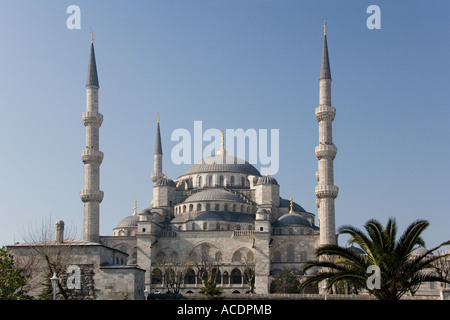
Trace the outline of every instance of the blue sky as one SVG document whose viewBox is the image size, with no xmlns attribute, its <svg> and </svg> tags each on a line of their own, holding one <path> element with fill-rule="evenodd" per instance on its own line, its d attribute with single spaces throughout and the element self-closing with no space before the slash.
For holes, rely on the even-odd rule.
<svg viewBox="0 0 450 320">
<path fill-rule="evenodd" d="M 318 106 L 318 81 L 323 38 L 323 21 L 327 20 L 328 42 L 333 83 L 332 104 L 338 110 L 333 127 L 338 153 L 335 162 L 335 183 L 340 189 L 336 204 L 336 227 L 349 224 L 362 228 L 367 219 L 375 218 L 385 223 L 390 216 L 397 218 L 400 233 L 414 220 L 424 218 L 431 222 L 424 235 L 428 248 L 450 239 L 450 172 L 448 161 L 450 154 L 449 52 L 448 15 L 450 4 L 446 1 L 277 1 L 273 0 L 93 1 L 22 1 L 0 0 L 0 25 L 2 45 L 0 52 L 0 111 L 0 142 L 3 150 L 0 159 L 0 246 L 19 241 L 28 224 L 40 224 L 44 218 L 62 219 L 82 237 L 83 206 L 78 193 L 84 186 L 84 168 L 79 154 L 84 149 L 85 131 L 80 115 L 85 109 L 85 85 L 92 26 L 100 84 L 100 111 L 105 118 L 100 133 L 100 149 L 105 155 L 101 170 L 101 189 L 106 193 L 101 206 L 101 235 L 109 235 L 120 220 L 132 213 L 135 197 L 140 211 L 149 206 L 152 195 L 151 178 L 157 113 L 160 112 L 164 157 L 164 168 L 171 179 L 180 176 L 190 166 L 171 163 L 170 152 L 177 143 L 170 140 L 171 133 L 181 127 L 193 132 L 194 121 L 201 120 L 204 129 L 280 129 L 280 168 L 275 177 L 280 184 L 282 198 L 293 198 L 308 211 L 316 213 L 314 188 L 317 165 L 314 148 L 318 143 L 318 125 L 313 111 Z M 381 10 L 381 30 L 371 30 L 366 27 L 367 6 L 377 4 Z M 74 3 L 81 9 L 81 29 L 68 30 L 66 8 Z"/>
</svg>

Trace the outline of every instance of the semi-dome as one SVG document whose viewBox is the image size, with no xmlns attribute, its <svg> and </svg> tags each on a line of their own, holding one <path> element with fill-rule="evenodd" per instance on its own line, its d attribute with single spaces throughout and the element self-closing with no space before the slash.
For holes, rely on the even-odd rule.
<svg viewBox="0 0 450 320">
<path fill-rule="evenodd" d="M 116 228 L 122 228 L 133 227 L 137 227 L 137 224 L 139 220 L 139 216 L 137 215 L 131 215 L 133 216 L 128 216 L 121 220 L 117 226 Z"/>
<path fill-rule="evenodd" d="M 306 218 L 299 214 L 295 213 L 289 213 L 282 216 L 275 221 L 273 225 L 275 227 L 296 226 L 304 226 L 311 227 L 310 223 Z"/>
<path fill-rule="evenodd" d="M 190 202 L 213 201 L 229 201 L 240 202 L 244 203 L 245 201 L 238 195 L 230 192 L 223 189 L 207 189 L 202 191 L 195 193 L 187 198 L 184 202 Z"/>
<path fill-rule="evenodd" d="M 271 184 L 278 185 L 278 183 L 276 179 L 268 175 L 264 176 L 263 176 L 258 179 L 257 184 Z"/>
<path fill-rule="evenodd" d="M 224 172 L 240 173 L 252 175 L 260 176 L 259 171 L 252 165 L 248 162 L 242 159 L 233 156 L 227 155 L 217 155 L 200 160 L 194 164 L 188 169 L 184 175 L 198 174 L 201 173 Z"/>
</svg>

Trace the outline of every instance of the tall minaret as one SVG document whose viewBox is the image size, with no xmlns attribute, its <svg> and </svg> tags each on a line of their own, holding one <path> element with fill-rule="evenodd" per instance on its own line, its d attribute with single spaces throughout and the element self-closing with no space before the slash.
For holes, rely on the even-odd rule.
<svg viewBox="0 0 450 320">
<path fill-rule="evenodd" d="M 100 168 L 103 158 L 103 152 L 99 151 L 99 129 L 103 120 L 103 116 L 98 111 L 98 91 L 99 87 L 93 41 L 93 34 L 91 30 L 91 41 L 90 56 L 86 86 L 87 90 L 87 95 L 86 112 L 82 112 L 82 119 L 86 129 L 86 148 L 80 153 L 85 167 L 85 188 L 80 193 L 81 199 L 84 204 L 84 232 L 83 239 L 86 241 L 99 243 L 99 209 L 100 203 L 103 199 L 103 191 L 100 190 Z"/>
<path fill-rule="evenodd" d="M 160 130 L 159 119 L 159 115 L 158 113 L 157 124 L 156 139 L 155 143 L 154 162 L 154 170 L 152 174 L 151 175 L 152 180 L 154 183 L 156 182 L 163 177 L 162 168 L 162 156 L 163 156 L 161 140 Z"/>
<path fill-rule="evenodd" d="M 337 153 L 337 149 L 333 142 L 332 135 L 332 123 L 335 117 L 336 109 L 331 106 L 331 76 L 328 52 L 326 30 L 326 21 L 324 27 L 324 37 L 322 57 L 319 84 L 320 84 L 319 105 L 315 110 L 316 118 L 319 124 L 319 145 L 314 149 L 318 160 L 318 171 L 316 175 L 318 181 L 318 185 L 315 189 L 317 199 L 316 202 L 318 209 L 318 214 L 320 233 L 320 245 L 329 244 L 337 244 L 335 226 L 335 209 L 334 200 L 338 194 L 338 188 L 334 184 L 333 161 Z"/>
</svg>

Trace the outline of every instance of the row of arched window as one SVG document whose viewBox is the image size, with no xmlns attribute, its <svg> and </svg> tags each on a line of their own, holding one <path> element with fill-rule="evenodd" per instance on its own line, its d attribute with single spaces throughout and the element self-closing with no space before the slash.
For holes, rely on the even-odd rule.
<svg viewBox="0 0 450 320">
<path fill-rule="evenodd" d="M 197 274 L 193 268 L 188 268 L 183 275 L 180 271 L 175 279 L 175 271 L 170 268 L 164 272 L 159 268 L 154 268 L 151 275 L 151 284 L 163 284 L 170 283 L 174 281 L 177 281 L 184 285 L 191 285 L 202 284 L 202 279 L 208 279 L 208 272 L 205 270 L 200 270 Z M 241 285 L 246 284 L 252 279 L 253 270 L 249 268 L 246 268 L 243 273 L 239 268 L 232 269 L 230 273 L 227 271 L 221 272 L 220 270 L 213 268 L 211 272 L 215 274 L 216 283 L 224 285 L 233 284 Z"/>
<path fill-rule="evenodd" d="M 306 251 L 302 251 L 298 253 L 298 256 L 296 260 L 296 257 L 295 246 L 291 244 L 289 244 L 283 249 L 279 249 L 273 253 L 273 262 L 298 262 L 298 258 L 300 262 L 302 262 L 307 261 L 308 255 Z"/>
<path fill-rule="evenodd" d="M 208 175 L 203 176 L 199 175 L 194 178 L 190 177 L 184 181 L 184 188 L 187 189 L 192 188 L 215 187 L 219 186 L 238 187 L 248 187 L 249 185 L 248 181 L 245 176 L 236 177 L 232 175 L 231 176 L 223 175 Z M 193 184 L 195 180 L 195 185 Z"/>
<path fill-rule="evenodd" d="M 193 212 L 194 208 L 196 212 L 207 211 L 225 211 L 238 212 L 252 214 L 256 213 L 256 208 L 250 205 L 239 204 L 217 203 L 212 203 L 209 202 L 205 203 L 196 203 L 186 204 L 175 206 L 175 214 L 178 214 L 188 212 Z"/>
</svg>

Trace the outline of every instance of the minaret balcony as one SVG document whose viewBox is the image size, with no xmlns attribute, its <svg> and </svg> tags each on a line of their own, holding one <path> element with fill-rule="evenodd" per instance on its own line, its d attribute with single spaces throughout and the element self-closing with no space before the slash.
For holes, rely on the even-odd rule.
<svg viewBox="0 0 450 320">
<path fill-rule="evenodd" d="M 82 115 L 82 120 L 85 126 L 89 126 L 89 125 L 97 127 L 100 127 L 103 121 L 103 116 L 101 113 L 95 112 L 83 112 Z"/>
<path fill-rule="evenodd" d="M 329 185 L 320 185 L 315 187 L 315 191 L 317 198 L 336 198 L 338 194 L 338 188 L 337 186 Z"/>
<path fill-rule="evenodd" d="M 81 152 L 81 157 L 84 164 L 90 164 L 92 163 L 97 164 L 101 164 L 104 156 L 103 152 L 97 150 L 93 150 L 87 149 Z"/>
<path fill-rule="evenodd" d="M 100 190 L 95 190 L 85 189 L 80 191 L 80 195 L 82 202 L 100 202 L 103 200 L 104 192 Z"/>
<path fill-rule="evenodd" d="M 337 110 L 333 107 L 328 105 L 321 105 L 315 109 L 315 112 L 316 118 L 318 122 L 323 121 L 333 121 L 335 117 L 336 111 Z"/>
<path fill-rule="evenodd" d="M 331 144 L 321 144 L 315 148 L 315 153 L 318 160 L 325 159 L 335 160 L 334 159 L 337 153 L 337 147 Z"/>
</svg>

